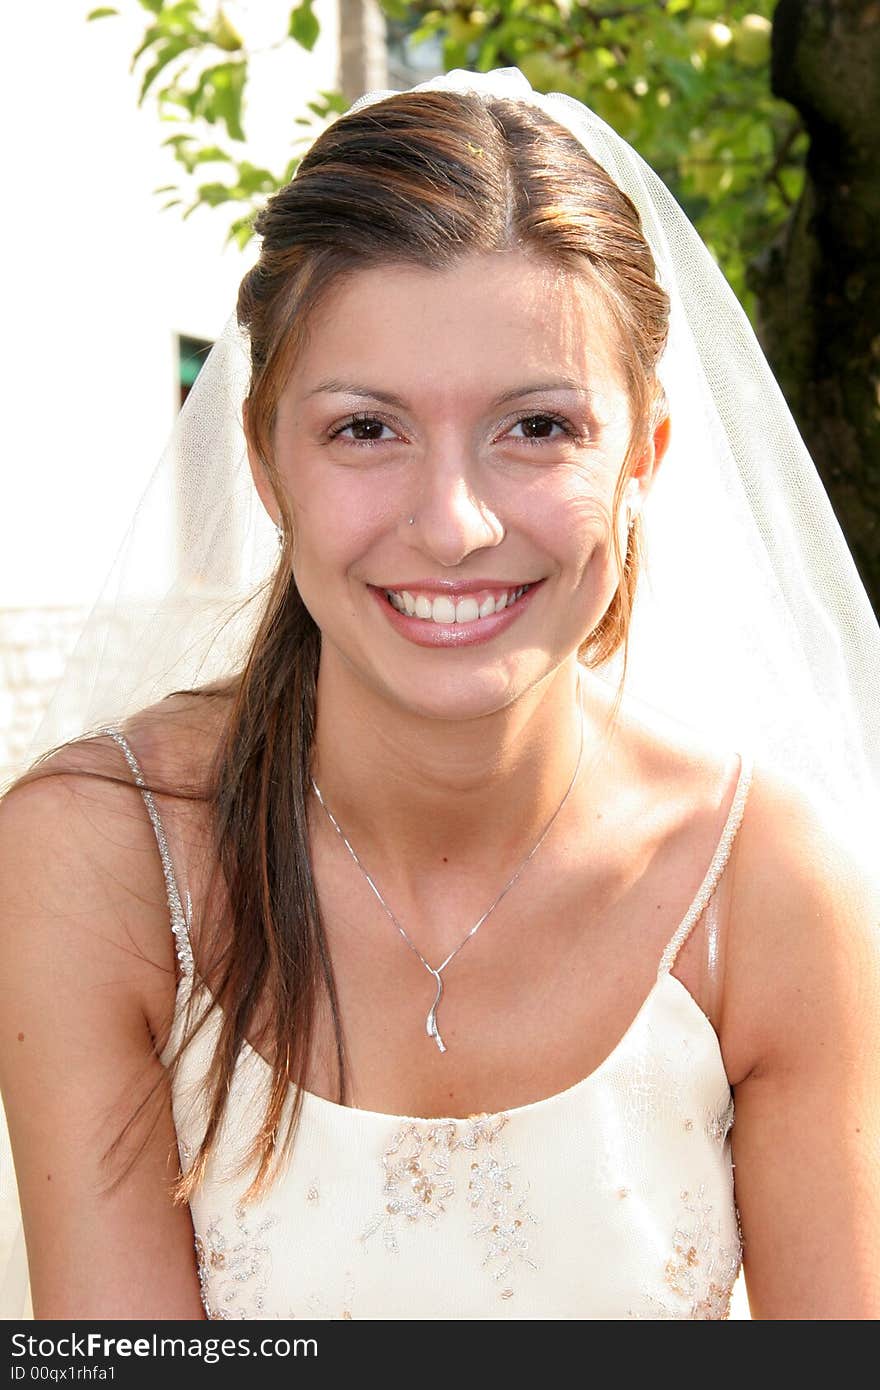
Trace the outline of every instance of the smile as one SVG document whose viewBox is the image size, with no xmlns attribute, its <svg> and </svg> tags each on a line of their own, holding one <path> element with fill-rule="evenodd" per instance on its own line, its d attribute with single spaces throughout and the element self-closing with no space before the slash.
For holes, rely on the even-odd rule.
<svg viewBox="0 0 880 1390">
<path fill-rule="evenodd" d="M 419 647 L 450 650 L 482 645 L 493 641 L 513 625 L 522 621 L 544 584 L 543 578 L 520 584 L 513 584 L 488 578 L 459 584 L 415 580 L 409 587 L 368 586 L 379 612 L 402 639 Z"/>
<path fill-rule="evenodd" d="M 479 590 L 456 599 L 446 594 L 432 596 L 403 590 L 384 590 L 387 601 L 397 612 L 407 617 L 432 622 L 439 625 L 467 624 L 484 620 L 514 605 L 532 588 L 532 584 L 525 584 L 518 587 L 493 590 Z"/>
</svg>

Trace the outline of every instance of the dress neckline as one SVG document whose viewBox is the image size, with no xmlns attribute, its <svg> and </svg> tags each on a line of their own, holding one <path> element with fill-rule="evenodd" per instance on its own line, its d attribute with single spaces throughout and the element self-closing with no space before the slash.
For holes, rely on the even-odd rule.
<svg viewBox="0 0 880 1390">
<path fill-rule="evenodd" d="M 751 754 L 740 752 L 740 769 L 725 824 L 700 888 L 662 955 L 655 981 L 626 1030 L 611 1050 L 593 1070 L 570 1087 L 538 1100 L 496 1112 L 478 1112 L 468 1117 L 404 1115 L 341 1105 L 302 1087 L 303 1105 L 326 1113 L 349 1114 L 373 1122 L 428 1125 L 458 1125 L 480 1121 L 488 1122 L 503 1115 L 510 1118 L 532 1115 L 560 1104 L 591 1086 L 617 1059 L 664 991 L 669 992 L 667 981 L 672 981 L 672 991 L 687 1008 L 693 1011 L 698 1027 L 709 1030 L 717 1064 L 725 1081 L 729 1085 L 717 1031 L 689 990 L 672 972 L 678 953 L 706 906 L 715 889 L 729 857 L 731 846 L 740 824 L 752 776 Z M 175 1005 L 175 1025 L 181 1011 L 180 1002 L 185 986 L 205 996 L 217 1019 L 223 1014 L 222 1006 L 213 998 L 190 957 L 188 969 L 180 976 Z M 236 1071 L 246 1056 L 256 1058 L 256 1064 L 271 1077 L 273 1067 L 247 1040 L 243 1039 L 234 1067 Z M 290 1098 L 297 1083 L 289 1082 L 286 1099 Z"/>
<path fill-rule="evenodd" d="M 369 1123 L 393 1124 L 399 1128 L 409 1125 L 430 1126 L 461 1126 L 476 1122 L 488 1123 L 505 1117 L 509 1120 L 538 1115 L 572 1099 L 599 1081 L 604 1072 L 611 1069 L 663 994 L 671 991 L 693 1014 L 698 1027 L 707 1031 L 721 1075 L 729 1086 L 718 1035 L 710 1020 L 686 986 L 668 970 L 660 973 L 625 1031 L 610 1051 L 587 1075 L 560 1091 L 534 1101 L 493 1112 L 477 1112 L 467 1116 L 428 1116 L 406 1115 L 343 1105 L 302 1087 L 303 1106 L 332 1115 L 359 1117 Z M 272 1070 L 267 1060 L 245 1038 L 234 1067 L 237 1072 L 246 1056 L 255 1060 L 255 1065 L 269 1077 Z M 218 1020 L 223 1012 L 222 1007 L 211 995 L 202 979 L 196 974 L 181 977 L 177 992 L 192 979 L 193 989 L 207 999 Z M 296 1087 L 296 1082 L 288 1083 L 288 1101 Z"/>
</svg>

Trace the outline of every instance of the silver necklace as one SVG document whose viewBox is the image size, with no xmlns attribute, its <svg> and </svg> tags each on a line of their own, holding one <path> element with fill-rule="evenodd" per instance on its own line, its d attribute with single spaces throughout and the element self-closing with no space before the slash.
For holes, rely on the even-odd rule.
<svg viewBox="0 0 880 1390">
<path fill-rule="evenodd" d="M 434 968 L 424 958 L 386 902 L 373 879 L 364 866 L 327 805 L 314 778 L 310 781 L 318 800 L 355 863 L 360 870 L 380 904 L 403 938 L 417 956 L 436 983 L 436 995 L 426 1019 L 426 1034 L 434 1039 L 441 1053 L 447 1050 L 439 1032 L 435 1015 L 443 992 L 441 973 L 486 920 L 516 883 L 527 866 L 540 847 L 567 801 L 576 783 L 581 766 L 584 743 L 584 718 L 581 706 L 581 720 L 579 752 L 574 772 L 563 797 L 544 828 L 539 838 L 490 906 L 469 930 L 461 942 L 438 967 Z"/>
</svg>

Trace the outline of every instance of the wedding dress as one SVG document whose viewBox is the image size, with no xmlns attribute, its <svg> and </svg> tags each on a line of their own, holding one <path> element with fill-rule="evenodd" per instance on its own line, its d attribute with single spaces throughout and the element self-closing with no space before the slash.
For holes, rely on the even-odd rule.
<svg viewBox="0 0 880 1390">
<path fill-rule="evenodd" d="M 244 1208 L 240 1199 L 254 1173 L 231 1179 L 266 1105 L 271 1068 L 247 1043 L 239 1057 L 220 1134 L 203 1183 L 190 1203 L 203 1304 L 209 1318 L 532 1319 L 725 1318 L 742 1258 L 729 1143 L 734 1107 L 717 1036 L 708 1018 L 673 972 L 680 949 L 704 913 L 709 941 L 717 930 L 717 890 L 741 822 L 751 778 L 751 759 L 743 753 L 727 819 L 700 888 L 659 961 L 655 983 L 628 1029 L 603 1062 L 580 1082 L 548 1098 L 499 1112 L 461 1118 L 400 1116 L 343 1106 L 307 1091 L 289 1165 L 263 1199 Z M 200 1015 L 213 1002 L 196 968 L 190 937 L 192 903 L 181 899 L 167 836 L 151 793 L 142 789 L 162 858 L 179 967 L 174 1023 L 161 1061 L 167 1064 L 181 1040 L 187 998 L 194 992 Z M 207 1123 L 204 1080 L 222 1022 L 217 1008 L 186 1050 L 173 1082 L 173 1110 L 182 1171 L 187 1171 Z M 120 728 L 108 725 L 138 783 L 143 777 L 135 752 Z"/>
</svg>

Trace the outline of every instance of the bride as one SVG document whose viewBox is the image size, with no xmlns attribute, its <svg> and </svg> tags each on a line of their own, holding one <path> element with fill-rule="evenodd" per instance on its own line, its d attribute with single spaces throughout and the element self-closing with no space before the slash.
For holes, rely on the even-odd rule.
<svg viewBox="0 0 880 1390">
<path fill-rule="evenodd" d="M 688 392 L 663 381 L 678 293 L 658 269 L 639 209 L 561 116 L 508 73 L 438 79 L 412 92 L 364 99 L 325 132 L 260 216 L 261 258 L 241 284 L 237 313 L 252 356 L 242 418 L 252 487 L 280 540 L 267 600 L 240 667 L 115 718 L 51 754 L 0 805 L 0 938 L 4 1016 L 0 1069 L 24 1224 L 35 1318 L 724 1318 L 742 1257 L 753 1318 L 877 1317 L 880 1204 L 876 1175 L 880 1040 L 877 885 L 844 827 L 733 723 L 727 738 L 645 699 L 685 644 L 698 690 L 701 634 L 692 624 L 730 517 L 696 508 L 673 521 L 673 548 L 694 592 L 646 636 L 641 698 L 625 684 L 654 502 L 687 434 Z M 756 668 L 731 627 L 732 665 L 741 660 L 760 721 Z M 705 435 L 705 470 L 723 451 Z"/>
</svg>

